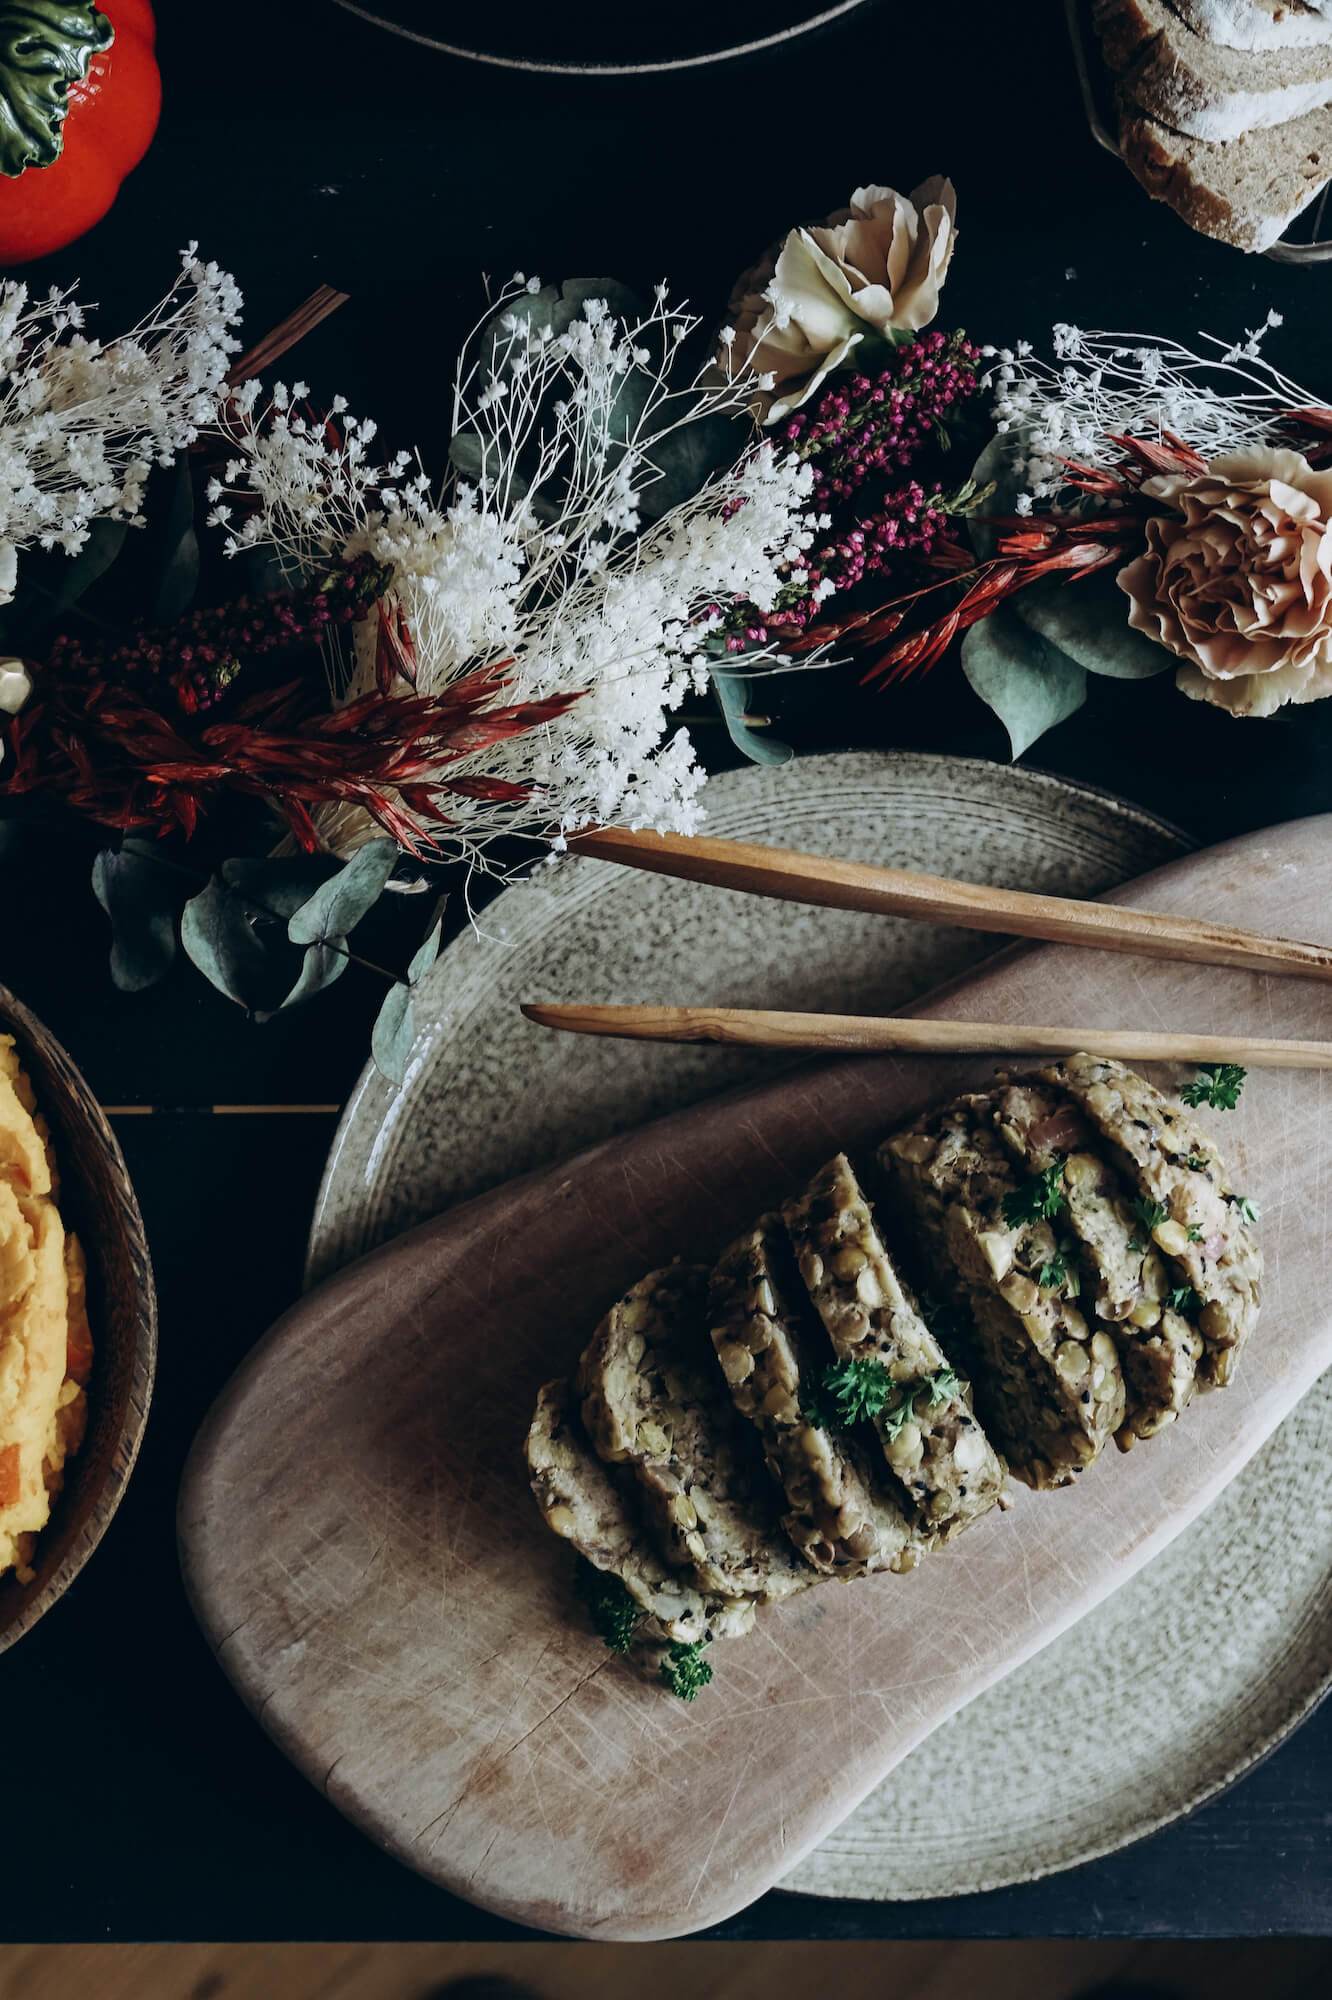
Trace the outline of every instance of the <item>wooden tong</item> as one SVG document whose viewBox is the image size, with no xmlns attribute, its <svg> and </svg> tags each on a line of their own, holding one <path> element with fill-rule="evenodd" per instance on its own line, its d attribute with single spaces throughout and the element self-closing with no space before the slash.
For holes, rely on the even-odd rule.
<svg viewBox="0 0 1332 2000">
<path fill-rule="evenodd" d="M 1332 946 L 1278 938 L 1197 918 L 963 883 L 954 880 L 711 837 L 599 829 L 573 837 L 570 844 L 577 853 L 683 879 L 806 904 L 854 910 L 1148 956 L 1326 979 L 1332 978 Z"/>
<path fill-rule="evenodd" d="M 864 911 L 1115 951 L 1278 974 L 1332 979 L 1332 946 L 1279 938 L 1197 918 L 962 883 L 942 878 L 709 837 L 598 829 L 577 836 L 572 844 L 581 854 L 680 878 L 807 904 Z M 656 1040 L 725 1042 L 794 1049 L 1072 1055 L 1086 1049 L 1125 1061 L 1237 1062 L 1247 1066 L 1332 1067 L 1332 1044 L 1169 1032 L 1093 1029 L 700 1007 L 629 1007 L 532 1004 L 522 1010 L 535 1024 L 574 1032 Z"/>
</svg>

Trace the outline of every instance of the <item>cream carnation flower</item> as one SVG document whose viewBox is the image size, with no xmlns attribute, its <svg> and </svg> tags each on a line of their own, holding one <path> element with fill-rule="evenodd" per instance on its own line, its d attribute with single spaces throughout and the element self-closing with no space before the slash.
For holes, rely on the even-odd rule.
<svg viewBox="0 0 1332 2000">
<path fill-rule="evenodd" d="M 1332 694 L 1332 471 L 1318 472 L 1296 451 L 1260 446 L 1215 458 L 1200 475 L 1161 475 L 1144 482 L 1143 493 L 1167 506 L 1147 522 L 1145 552 L 1119 572 L 1117 580 L 1131 600 L 1129 624 L 1181 657 L 1176 684 L 1191 698 L 1209 701 L 1241 716 L 1266 716 L 1287 703 L 1306 703 Z"/>
<path fill-rule="evenodd" d="M 936 176 L 905 197 L 890 188 L 874 185 L 856 189 L 849 208 L 833 213 L 824 225 L 793 229 L 775 252 L 737 282 L 730 304 L 731 325 L 719 351 L 719 363 L 731 375 L 748 366 L 761 378 L 764 421 L 770 425 L 803 403 L 867 335 L 920 330 L 934 318 L 955 242 L 955 193 L 950 181 Z"/>
</svg>

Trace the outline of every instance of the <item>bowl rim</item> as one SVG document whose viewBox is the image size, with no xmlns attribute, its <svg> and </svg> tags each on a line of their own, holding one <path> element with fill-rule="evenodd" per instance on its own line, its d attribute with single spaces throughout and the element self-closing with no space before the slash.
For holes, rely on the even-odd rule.
<svg viewBox="0 0 1332 2000">
<path fill-rule="evenodd" d="M 50 1116 L 57 1142 L 80 1122 L 108 1158 L 114 1176 L 119 1215 L 136 1278 L 132 1321 L 133 1352 L 121 1431 L 88 1514 L 55 1569 L 38 1585 L 27 1587 L 27 1594 L 0 1626 L 0 1653 L 20 1639 L 68 1589 L 100 1542 L 118 1506 L 138 1456 L 146 1424 L 156 1370 L 158 1327 L 156 1287 L 145 1227 L 124 1156 L 108 1120 L 84 1076 L 60 1041 L 4 984 L 0 982 L 0 1032 L 13 1034 L 26 1064 L 29 1050 L 46 1066 L 56 1065 L 70 1090 L 65 1108 L 52 1114 L 44 1104 L 43 1114 Z"/>
</svg>

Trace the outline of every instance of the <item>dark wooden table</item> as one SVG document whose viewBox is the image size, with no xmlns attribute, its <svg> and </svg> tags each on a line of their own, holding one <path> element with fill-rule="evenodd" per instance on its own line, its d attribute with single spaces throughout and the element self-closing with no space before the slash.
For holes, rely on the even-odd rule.
<svg viewBox="0 0 1332 2000">
<path fill-rule="evenodd" d="M 398 42 L 315 0 L 235 0 L 223 11 L 161 7 L 166 109 L 157 142 L 102 226 L 32 276 L 79 279 L 113 331 L 164 290 L 187 239 L 237 273 L 255 336 L 321 281 L 349 290 L 353 301 L 301 348 L 299 373 L 442 464 L 451 353 L 481 305 L 480 274 L 610 275 L 646 284 L 661 276 L 712 311 L 736 270 L 787 224 L 841 203 L 860 179 L 903 186 L 943 169 L 958 183 L 961 239 L 942 318 L 990 341 L 1043 337 L 1052 321 L 1232 337 L 1276 306 L 1286 317 L 1271 353 L 1315 392 L 1332 395 L 1332 269 L 1288 269 L 1193 237 L 1088 139 L 1056 4 L 877 7 L 786 53 L 707 73 L 616 81 L 528 77 L 462 64 Z M 162 1308 L 162 1361 L 146 1445 L 129 1494 L 95 1562 L 38 1630 L 0 1661 L 6 1732 L 0 1935 L 12 1939 L 510 1937 L 522 1934 L 418 1880 L 359 1835 L 292 1769 L 239 1705 L 190 1620 L 175 1567 L 173 1504 L 182 1461 L 197 1424 L 227 1376 L 298 1289 L 305 1231 L 333 1121 L 321 1118 L 211 1119 L 189 1110 L 121 1127 L 156 1257 Z M 713 1934 L 725 1937 L 1326 1934 L 1332 1929 L 1331 1707 L 1240 1784 L 1185 1822 L 1106 1860 L 1013 1891 L 905 1906 L 810 1901 L 775 1893 Z M 252 1026 L 187 968 L 148 996 L 124 998 L 108 982 L 102 921 L 86 890 L 89 843 L 71 834 L 19 839 L 0 821 L 0 975 L 61 1035 L 106 1102 L 341 1101 L 362 1064 L 377 988 L 356 970 L 300 1017 Z M 1332 807 L 1332 702 L 1247 724 L 1176 698 L 1166 677 L 1146 685 L 1096 682 L 1087 709 L 1041 742 L 1040 764 L 1137 799 L 1207 839 Z M 916 688 L 864 696 L 850 675 L 784 696 L 783 730 L 802 748 L 882 744 L 1004 757 L 1003 734 L 948 661 Z"/>
</svg>

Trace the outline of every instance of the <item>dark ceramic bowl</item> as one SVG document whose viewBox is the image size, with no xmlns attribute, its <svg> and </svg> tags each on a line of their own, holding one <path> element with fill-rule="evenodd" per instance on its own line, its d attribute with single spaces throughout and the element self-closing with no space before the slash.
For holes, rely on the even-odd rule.
<svg viewBox="0 0 1332 2000">
<path fill-rule="evenodd" d="M 88 1427 L 81 1450 L 67 1466 L 65 1484 L 38 1543 L 33 1582 L 19 1585 L 12 1572 L 0 1581 L 0 1651 L 24 1634 L 70 1585 L 98 1543 L 114 1513 L 136 1458 L 146 1419 L 156 1360 L 156 1298 L 142 1220 L 118 1142 L 83 1078 L 58 1041 L 1 985 L 0 1033 L 12 1034 L 53 1136 L 61 1178 L 61 1215 L 79 1236 L 88 1262 L 89 1312 L 95 1348 L 94 1371 L 88 1387 Z"/>
</svg>

